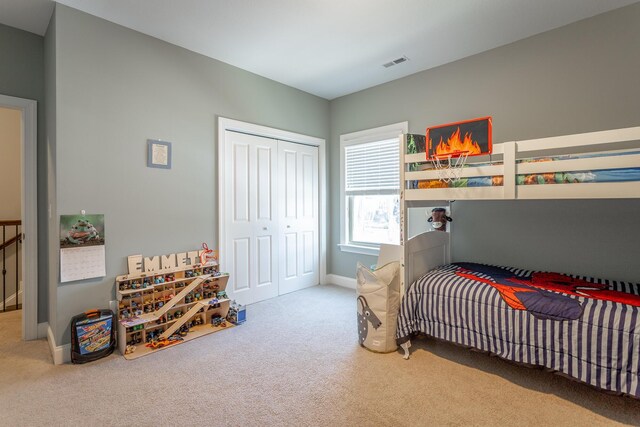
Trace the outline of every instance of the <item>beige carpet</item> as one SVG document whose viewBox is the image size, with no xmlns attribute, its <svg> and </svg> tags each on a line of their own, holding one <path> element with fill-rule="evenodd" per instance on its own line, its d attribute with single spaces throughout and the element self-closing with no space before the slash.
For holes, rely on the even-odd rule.
<svg viewBox="0 0 640 427">
<path fill-rule="evenodd" d="M 393 426 L 439 425 L 598 426 L 622 424 L 640 425 L 640 401 L 606 394 L 547 372 L 515 366 L 499 359 L 429 339 L 414 343 L 412 359 L 406 361 L 397 353 L 383 355 L 371 353 L 357 345 L 354 291 L 323 285 L 249 306 L 247 324 L 211 335 L 132 361 L 116 355 L 85 365 L 52 366 L 46 341 L 19 342 L 19 314 L 0 314 L 0 426 L 34 425 L 157 426 L 161 425 L 254 426 L 288 425 L 295 426 Z"/>
</svg>

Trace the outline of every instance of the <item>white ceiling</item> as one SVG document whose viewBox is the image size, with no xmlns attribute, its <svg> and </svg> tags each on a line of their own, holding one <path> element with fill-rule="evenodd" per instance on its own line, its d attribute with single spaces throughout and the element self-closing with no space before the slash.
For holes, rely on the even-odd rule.
<svg viewBox="0 0 640 427">
<path fill-rule="evenodd" d="M 254 0 L 58 0 L 59 2 L 124 26 L 327 99 L 331 99 L 403 77 L 633 3 L 637 0 Z M 0 0 L 0 22 L 42 35 L 45 31 L 53 5 L 52 0 Z M 386 69 L 382 64 L 403 56 L 410 60 Z"/>
</svg>

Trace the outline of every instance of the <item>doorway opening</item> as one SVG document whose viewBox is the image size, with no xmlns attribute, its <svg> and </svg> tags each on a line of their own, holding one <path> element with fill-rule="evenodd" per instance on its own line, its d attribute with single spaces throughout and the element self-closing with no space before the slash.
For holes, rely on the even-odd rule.
<svg viewBox="0 0 640 427">
<path fill-rule="evenodd" d="M 22 340 L 38 339 L 37 298 L 37 272 L 38 268 L 37 253 L 37 101 L 0 95 L 0 160 L 0 207 L 0 299 L 0 313 L 20 311 L 21 316 Z M 14 312 L 13 319 L 17 316 Z"/>
</svg>

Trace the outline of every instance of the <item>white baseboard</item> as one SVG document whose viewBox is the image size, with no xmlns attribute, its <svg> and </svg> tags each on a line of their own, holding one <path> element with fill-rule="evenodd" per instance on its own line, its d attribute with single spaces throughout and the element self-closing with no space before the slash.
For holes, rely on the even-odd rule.
<svg viewBox="0 0 640 427">
<path fill-rule="evenodd" d="M 37 325 L 37 339 L 47 338 L 48 330 L 49 326 L 48 322 L 42 322 Z"/>
<path fill-rule="evenodd" d="M 351 278 L 337 275 L 333 274 L 327 274 L 325 284 L 334 284 L 343 287 L 355 290 L 357 282 L 355 278 Z"/>
<path fill-rule="evenodd" d="M 70 350 L 71 346 L 70 344 L 60 346 L 56 346 L 54 335 L 52 330 L 49 326 L 47 332 L 47 337 L 50 349 L 53 359 L 55 365 L 57 365 L 65 363 L 69 363 L 71 360 Z"/>
</svg>

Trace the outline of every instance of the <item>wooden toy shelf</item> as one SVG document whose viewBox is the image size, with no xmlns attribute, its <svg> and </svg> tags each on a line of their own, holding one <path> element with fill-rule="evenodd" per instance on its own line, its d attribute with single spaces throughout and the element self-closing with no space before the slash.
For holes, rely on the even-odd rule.
<svg viewBox="0 0 640 427">
<path fill-rule="evenodd" d="M 226 296 L 226 288 L 229 276 L 225 273 L 220 273 L 217 264 L 198 265 L 133 275 L 117 276 L 116 281 L 116 293 L 118 304 L 118 347 L 126 359 L 134 359 L 150 353 L 182 343 L 204 335 L 233 327 L 228 321 L 212 326 L 212 319 L 225 319 L 229 311 L 230 301 Z M 147 347 L 147 343 L 178 337 L 182 339 L 157 348 Z M 135 351 L 126 353 L 127 345 L 135 345 Z"/>
</svg>

